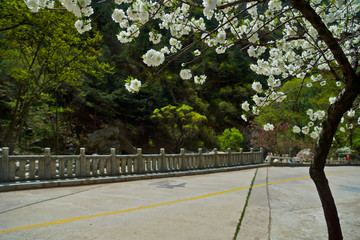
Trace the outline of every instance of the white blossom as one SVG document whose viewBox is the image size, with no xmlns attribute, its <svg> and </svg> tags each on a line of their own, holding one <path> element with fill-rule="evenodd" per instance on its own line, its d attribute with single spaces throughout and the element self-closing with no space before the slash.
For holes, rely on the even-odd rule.
<svg viewBox="0 0 360 240">
<path fill-rule="evenodd" d="M 347 113 L 347 115 L 350 119 L 351 118 L 355 117 L 355 111 L 353 110 L 349 110 Z"/>
<path fill-rule="evenodd" d="M 153 44 L 157 44 L 161 41 L 162 35 L 158 33 L 155 33 L 151 31 L 149 33 L 149 39 Z"/>
<path fill-rule="evenodd" d="M 305 135 L 307 135 L 309 133 L 310 129 L 308 126 L 304 126 L 302 129 L 302 133 Z"/>
<path fill-rule="evenodd" d="M 329 102 L 330 104 L 334 104 L 337 98 L 335 97 L 329 97 Z"/>
<path fill-rule="evenodd" d="M 241 115 L 241 118 L 246 122 L 247 122 L 247 118 L 246 115 L 242 114 L 244 115 Z"/>
<path fill-rule="evenodd" d="M 166 46 L 165 46 L 159 51 L 162 52 L 164 54 L 169 54 L 170 52 L 169 48 Z"/>
<path fill-rule="evenodd" d="M 91 30 L 91 24 L 89 23 L 85 23 L 85 22 L 81 20 L 77 20 L 75 23 L 75 26 L 78 32 L 81 34 L 87 31 Z"/>
<path fill-rule="evenodd" d="M 243 110 L 248 111 L 250 110 L 249 106 L 251 105 L 246 101 L 244 102 L 243 102 L 241 106 Z"/>
<path fill-rule="evenodd" d="M 202 53 L 198 50 L 196 50 L 192 53 L 196 56 L 198 56 Z"/>
<path fill-rule="evenodd" d="M 274 130 L 274 125 L 269 123 L 266 123 L 263 128 L 265 131 L 270 131 Z"/>
<path fill-rule="evenodd" d="M 314 131 L 310 134 L 311 138 L 316 139 L 320 138 L 319 137 L 319 134 L 316 132 Z"/>
<path fill-rule="evenodd" d="M 293 132 L 296 133 L 300 133 L 301 131 L 300 127 L 296 126 L 293 127 Z"/>
<path fill-rule="evenodd" d="M 164 53 L 157 51 L 153 49 L 152 49 L 148 51 L 147 52 L 144 56 L 143 54 L 143 61 L 146 65 L 151 66 L 157 66 L 161 65 L 164 61 L 165 60 Z"/>
<path fill-rule="evenodd" d="M 140 81 L 136 79 L 132 79 L 129 84 L 129 82 L 127 82 L 126 81 L 125 86 L 128 91 L 132 93 L 137 92 L 140 90 L 141 86 L 141 81 Z"/>
<path fill-rule="evenodd" d="M 253 82 L 252 86 L 253 90 L 254 90 L 259 93 L 263 92 L 262 91 L 262 84 L 259 82 Z"/>
<path fill-rule="evenodd" d="M 187 80 L 191 79 L 192 75 L 191 70 L 189 69 L 182 69 L 180 72 L 180 76 L 183 80 Z"/>
<path fill-rule="evenodd" d="M 205 8 L 206 9 L 209 11 L 213 10 L 215 9 L 217 4 L 217 0 L 203 0 L 203 5 Z"/>
<path fill-rule="evenodd" d="M 197 84 L 204 84 L 206 80 L 207 76 L 205 75 L 201 75 L 199 76 L 195 76 L 194 78 L 194 82 Z"/>
<path fill-rule="evenodd" d="M 255 33 L 251 35 L 248 40 L 250 41 L 248 42 L 255 43 L 259 40 L 258 33 Z"/>
<path fill-rule="evenodd" d="M 314 113 L 312 109 L 308 109 L 306 113 L 307 115 L 311 117 L 311 115 L 312 117 Z"/>
<path fill-rule="evenodd" d="M 319 110 L 315 112 L 314 115 L 317 119 L 322 120 L 325 116 L 325 111 L 323 110 Z"/>
<path fill-rule="evenodd" d="M 116 9 L 113 11 L 112 18 L 113 20 L 118 23 L 122 22 L 125 18 L 126 20 L 126 16 L 125 12 L 121 9 Z"/>
</svg>

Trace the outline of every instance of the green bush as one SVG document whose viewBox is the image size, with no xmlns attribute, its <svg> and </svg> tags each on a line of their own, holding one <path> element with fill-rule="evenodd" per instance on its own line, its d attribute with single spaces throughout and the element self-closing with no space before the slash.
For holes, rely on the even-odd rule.
<svg viewBox="0 0 360 240">
<path fill-rule="evenodd" d="M 231 148 L 232 150 L 236 150 L 240 148 L 242 145 L 244 139 L 243 136 L 238 129 L 234 128 L 230 128 L 232 129 L 225 129 L 222 135 L 220 136 L 219 137 L 220 145 L 222 150 L 226 150 L 227 148 Z"/>
</svg>

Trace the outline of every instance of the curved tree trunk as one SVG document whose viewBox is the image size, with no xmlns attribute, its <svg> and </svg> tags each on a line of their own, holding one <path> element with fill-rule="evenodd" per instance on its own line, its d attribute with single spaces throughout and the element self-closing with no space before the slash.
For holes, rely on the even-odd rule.
<svg viewBox="0 0 360 240">
<path fill-rule="evenodd" d="M 359 92 L 358 88 L 345 88 L 339 95 L 336 102 L 329 107 L 327 118 L 323 121 L 322 129 L 315 151 L 314 161 L 310 169 L 310 175 L 316 186 L 322 205 L 327 225 L 329 239 L 342 239 L 342 235 L 340 223 L 335 202 L 332 195 L 324 170 L 327 156 L 331 147 L 332 141 L 339 124 L 344 113 L 352 107 L 353 103 Z"/>
<path fill-rule="evenodd" d="M 326 177 L 323 169 L 313 169 L 313 167 L 310 167 L 310 175 L 314 182 L 316 186 L 322 205 L 323 210 L 325 217 L 328 231 L 328 235 L 329 239 L 335 239 L 333 240 L 343 239 L 340 222 L 337 211 L 336 205 Z"/>
<path fill-rule="evenodd" d="M 345 87 L 338 97 L 335 103 L 330 106 L 328 110 L 328 115 L 324 121 L 323 120 L 322 129 L 315 150 L 314 162 L 310 168 L 310 175 L 316 186 L 322 205 L 327 225 L 329 239 L 343 239 L 340 223 L 335 202 L 332 195 L 324 170 L 328 153 L 329 153 L 334 136 L 342 117 L 352 106 L 355 99 L 360 94 L 360 76 L 356 74 L 356 67 L 352 69 L 352 67 L 338 42 L 323 22 L 321 18 L 310 5 L 308 1 L 302 0 L 290 0 L 292 5 L 303 14 L 303 17 L 307 19 L 317 31 L 321 39 L 326 43 L 333 55 L 340 69 L 339 75 L 335 74 L 338 79 L 341 75 L 342 80 L 345 84 Z"/>
</svg>

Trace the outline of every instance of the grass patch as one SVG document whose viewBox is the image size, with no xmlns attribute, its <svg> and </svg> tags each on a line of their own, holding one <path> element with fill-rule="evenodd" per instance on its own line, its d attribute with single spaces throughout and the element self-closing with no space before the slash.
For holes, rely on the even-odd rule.
<svg viewBox="0 0 360 240">
<path fill-rule="evenodd" d="M 253 187 L 254 183 L 257 173 L 258 169 L 256 169 L 255 173 L 250 186 L 247 196 L 242 212 L 241 216 L 237 225 L 236 230 L 234 235 L 233 240 L 236 240 L 237 237 L 241 227 L 242 222 L 244 218 L 246 210 L 248 203 Z"/>
</svg>

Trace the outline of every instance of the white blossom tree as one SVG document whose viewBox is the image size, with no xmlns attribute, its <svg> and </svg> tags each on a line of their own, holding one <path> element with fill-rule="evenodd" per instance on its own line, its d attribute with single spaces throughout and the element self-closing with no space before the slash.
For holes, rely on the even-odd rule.
<svg viewBox="0 0 360 240">
<path fill-rule="evenodd" d="M 282 85 L 294 78 L 303 79 L 302 84 L 292 90 L 300 93 L 302 89 L 318 83 L 326 89 L 326 82 L 336 81 L 339 87 L 339 94 L 328 99 L 331 105 L 328 109 L 309 109 L 307 113 L 312 123 L 305 126 L 293 126 L 293 132 L 301 134 L 309 134 L 316 142 L 314 162 L 310 168 L 310 175 L 314 182 L 321 200 L 328 228 L 329 239 L 342 239 L 342 234 L 336 207 L 324 171 L 326 159 L 343 114 L 353 115 L 358 106 L 353 105 L 360 92 L 359 59 L 359 50 L 360 30 L 359 17 L 360 3 L 356 0 L 256 0 L 101 0 L 97 1 L 85 0 L 24 0 L 29 8 L 35 12 L 42 8 L 52 8 L 62 6 L 80 19 L 76 21 L 75 26 L 80 34 L 91 29 L 91 19 L 96 18 L 93 14 L 92 6 L 96 4 L 115 4 L 116 8 L 112 15 L 112 20 L 118 23 L 121 29 L 117 36 L 118 40 L 122 43 L 130 42 L 137 38 L 142 30 L 149 27 L 149 23 L 153 22 L 149 35 L 149 40 L 154 46 L 141 56 L 148 67 L 157 67 L 153 79 L 142 79 L 143 85 L 140 80 L 129 78 L 126 87 L 130 92 L 136 92 L 154 79 L 172 62 L 184 54 L 191 52 L 194 60 L 182 64 L 179 74 L 182 79 L 187 80 L 193 79 L 196 84 L 205 84 L 206 74 L 201 67 L 193 67 L 195 62 L 203 62 L 197 66 L 206 64 L 205 51 L 212 49 L 220 55 L 235 45 L 242 45 L 254 62 L 250 67 L 252 71 L 267 78 L 267 83 L 254 82 L 252 86 L 256 93 L 251 103 L 246 102 L 242 104 L 244 111 L 258 114 L 260 110 L 273 102 L 283 102 L 289 94 L 280 91 Z M 271 130 L 275 127 L 270 122 L 264 126 L 264 130 Z M 171 38 L 164 37 L 166 32 L 170 32 Z M 242 117 L 246 121 L 247 117 L 244 113 Z M 312 82 L 304 81 L 310 77 Z M 314 124 L 315 120 L 321 124 Z"/>
</svg>

